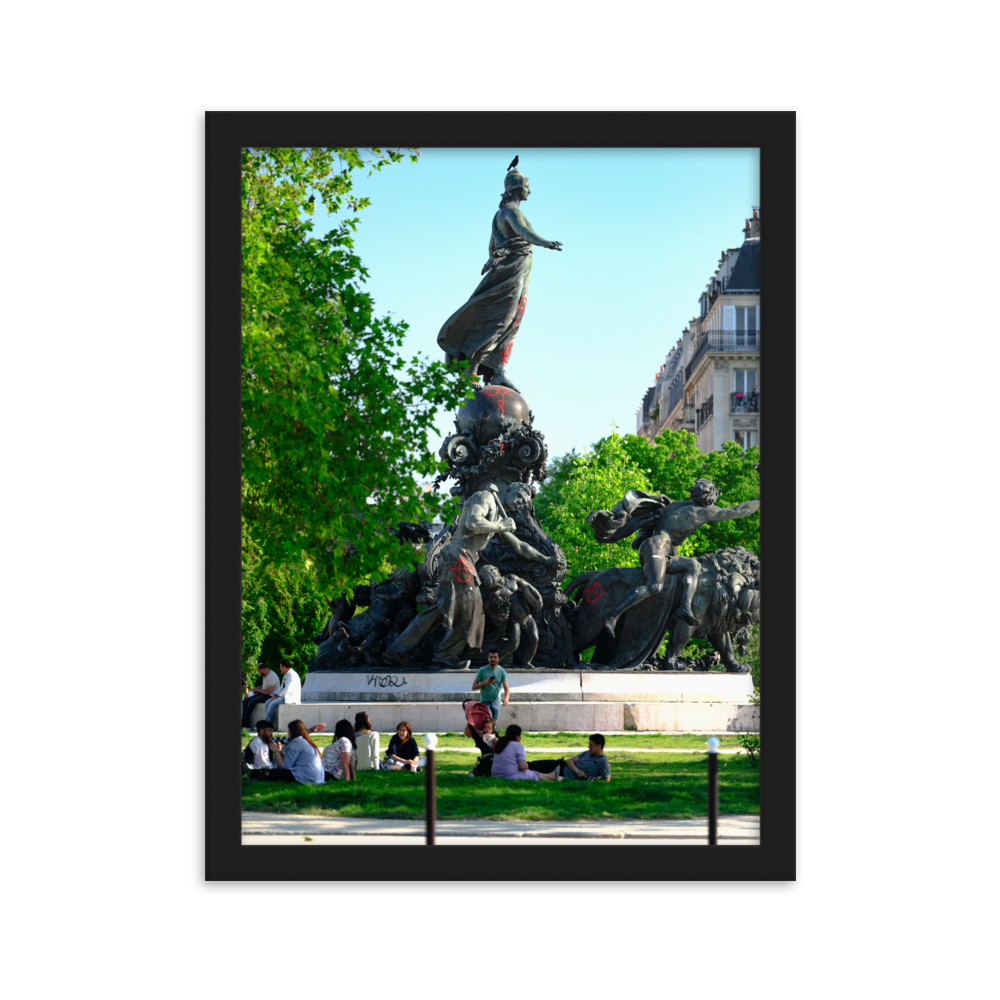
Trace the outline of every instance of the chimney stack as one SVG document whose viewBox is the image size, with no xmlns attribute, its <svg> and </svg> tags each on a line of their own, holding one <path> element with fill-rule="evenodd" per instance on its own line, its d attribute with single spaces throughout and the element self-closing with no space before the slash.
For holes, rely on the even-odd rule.
<svg viewBox="0 0 1000 1000">
<path fill-rule="evenodd" d="M 759 215 L 759 206 L 752 206 L 752 218 L 746 220 L 744 231 L 744 240 L 753 238 L 759 239 L 761 234 L 760 230 L 761 222 Z"/>
</svg>

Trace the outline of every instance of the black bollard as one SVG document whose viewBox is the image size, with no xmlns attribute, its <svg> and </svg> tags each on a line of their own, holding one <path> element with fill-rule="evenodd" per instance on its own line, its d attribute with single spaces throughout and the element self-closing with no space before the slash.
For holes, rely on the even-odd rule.
<svg viewBox="0 0 1000 1000">
<path fill-rule="evenodd" d="M 719 800 L 718 777 L 718 750 L 719 740 L 715 737 L 711 737 L 707 742 L 709 748 L 708 753 L 708 840 L 709 846 L 718 846 L 718 822 Z"/>
<path fill-rule="evenodd" d="M 426 846 L 435 846 L 436 797 L 435 753 L 434 749 L 437 739 L 436 734 L 428 733 L 425 737 L 425 752 L 426 756 L 425 769 L 425 805 L 426 827 Z"/>
</svg>

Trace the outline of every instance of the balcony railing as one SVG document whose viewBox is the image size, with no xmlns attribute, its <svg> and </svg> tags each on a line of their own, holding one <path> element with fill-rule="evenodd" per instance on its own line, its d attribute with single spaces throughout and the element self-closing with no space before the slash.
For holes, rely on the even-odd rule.
<svg viewBox="0 0 1000 1000">
<path fill-rule="evenodd" d="M 703 403 L 696 411 L 696 430 L 700 431 L 703 426 L 713 417 L 714 409 L 714 396 Z"/>
<path fill-rule="evenodd" d="M 731 413 L 736 414 L 759 413 L 760 394 L 755 391 L 749 394 L 739 393 L 735 392 L 731 394 Z"/>
<path fill-rule="evenodd" d="M 688 381 L 699 362 L 706 352 L 711 351 L 717 352 L 759 350 L 761 333 L 759 330 L 726 330 L 722 331 L 709 331 L 703 334 L 698 344 L 690 363 L 685 368 L 685 381 Z"/>
</svg>

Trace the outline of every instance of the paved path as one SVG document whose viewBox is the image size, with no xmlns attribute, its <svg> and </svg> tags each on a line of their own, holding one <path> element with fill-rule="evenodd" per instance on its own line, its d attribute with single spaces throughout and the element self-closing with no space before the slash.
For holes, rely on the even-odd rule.
<svg viewBox="0 0 1000 1000">
<path fill-rule="evenodd" d="M 630 753 L 669 753 L 692 754 L 707 754 L 707 750 L 671 748 L 649 748 L 605 747 L 605 753 L 625 752 Z M 524 750 L 528 754 L 538 754 L 551 752 L 560 753 L 579 753 L 583 752 L 580 746 L 567 747 L 549 746 L 533 747 L 526 745 Z M 480 750 L 474 747 L 440 747 L 436 750 L 443 752 L 458 752 L 479 754 Z M 746 751 L 739 749 L 723 749 L 719 748 L 718 754 L 741 754 Z"/>
<path fill-rule="evenodd" d="M 696 846 L 707 844 L 707 822 L 705 818 L 672 820 L 558 821 L 438 820 L 436 838 L 439 845 L 533 844 L 562 845 L 598 844 L 611 846 L 624 844 Z M 379 844 L 402 846 L 424 844 L 425 831 L 423 819 L 387 820 L 253 812 L 243 812 L 242 817 L 242 843 L 247 846 L 256 845 L 363 844 L 371 846 Z M 759 815 L 728 815 L 719 818 L 719 845 L 759 845 Z"/>
</svg>

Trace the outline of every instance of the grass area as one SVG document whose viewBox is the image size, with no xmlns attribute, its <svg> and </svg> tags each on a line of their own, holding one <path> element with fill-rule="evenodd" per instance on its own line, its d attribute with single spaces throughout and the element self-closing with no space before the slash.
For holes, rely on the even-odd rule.
<svg viewBox="0 0 1000 1000">
<path fill-rule="evenodd" d="M 607 753 L 612 767 L 612 782 L 535 782 L 467 777 L 475 757 L 445 750 L 437 754 L 437 814 L 440 819 L 559 820 L 691 818 L 707 815 L 707 769 L 704 755 Z M 244 810 L 378 818 L 415 818 L 423 815 L 424 776 L 395 772 L 370 771 L 359 774 L 357 782 L 310 785 L 243 781 L 242 800 Z M 746 757 L 720 758 L 720 812 L 725 813 L 760 813 L 759 771 L 751 768 Z"/>
<path fill-rule="evenodd" d="M 682 749 L 704 751 L 708 736 L 693 734 L 663 733 L 632 733 L 634 734 L 606 735 L 606 749 Z M 573 747 L 582 751 L 587 749 L 589 733 L 573 732 L 547 733 L 534 734 L 526 732 L 522 734 L 522 743 L 527 747 Z M 472 741 L 460 733 L 450 732 L 439 736 L 437 749 L 473 748 Z M 736 734 L 719 735 L 720 749 L 739 749 L 740 745 Z M 322 748 L 332 742 L 332 734 L 317 733 L 312 735 L 315 743 Z M 380 733 L 380 745 L 383 752 L 393 733 Z M 423 734 L 415 734 L 418 744 L 423 752 Z M 244 747 L 252 734 L 244 730 L 243 743 Z"/>
</svg>

